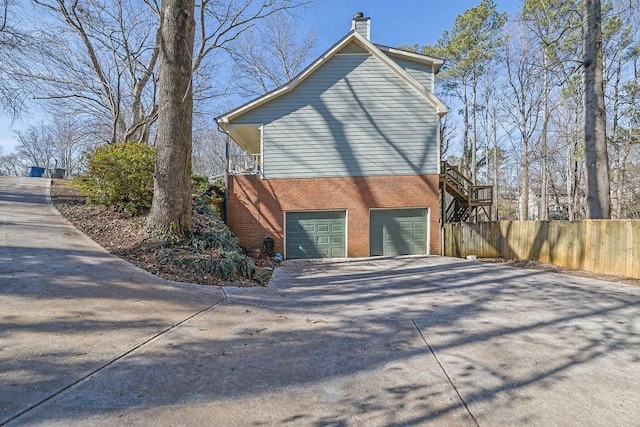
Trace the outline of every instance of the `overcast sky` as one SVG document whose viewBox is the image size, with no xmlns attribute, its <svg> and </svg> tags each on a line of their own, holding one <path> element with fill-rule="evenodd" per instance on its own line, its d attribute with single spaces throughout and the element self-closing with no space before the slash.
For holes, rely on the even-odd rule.
<svg viewBox="0 0 640 427">
<path fill-rule="evenodd" d="M 418 0 L 317 0 L 317 5 L 304 11 L 301 17 L 301 25 L 311 28 L 315 28 L 318 40 L 317 50 L 320 55 L 348 32 L 353 15 L 359 11 L 371 18 L 371 38 L 373 42 L 391 46 L 421 44 L 432 44 L 439 38 L 443 31 L 451 28 L 457 15 L 478 4 L 480 0 L 450 0 L 446 1 Z M 5 153 L 11 151 L 16 144 L 15 131 L 23 128 L 29 124 L 37 124 L 40 119 L 35 115 L 23 117 L 11 127 L 11 120 L 5 115 L 0 115 L 0 145 Z M 517 0 L 500 0 L 496 2 L 499 12 L 517 13 L 522 2 Z"/>
</svg>

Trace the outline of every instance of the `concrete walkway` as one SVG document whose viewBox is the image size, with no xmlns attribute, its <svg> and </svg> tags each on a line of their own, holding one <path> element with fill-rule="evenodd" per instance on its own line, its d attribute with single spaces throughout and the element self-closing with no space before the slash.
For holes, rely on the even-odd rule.
<svg viewBox="0 0 640 427">
<path fill-rule="evenodd" d="M 175 284 L 156 278 L 111 256 L 70 226 L 46 202 L 46 179 L 0 179 L 0 425 L 313 425 L 317 426 L 480 425 L 640 425 L 640 288 L 612 283 L 440 257 L 371 258 L 354 260 L 290 261 L 277 270 L 267 288 L 217 288 Z"/>
</svg>

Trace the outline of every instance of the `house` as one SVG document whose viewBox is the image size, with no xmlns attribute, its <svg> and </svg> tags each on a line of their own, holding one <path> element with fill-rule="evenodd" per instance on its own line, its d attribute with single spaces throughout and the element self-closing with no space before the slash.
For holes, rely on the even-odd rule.
<svg viewBox="0 0 640 427">
<path fill-rule="evenodd" d="M 358 12 L 351 23 L 351 31 L 290 82 L 279 88 L 216 118 L 219 127 L 255 160 L 254 173 L 228 175 L 227 222 L 242 246 L 259 247 L 267 234 L 274 239 L 275 249 L 287 258 L 342 257 L 408 254 L 433 254 L 439 252 L 439 119 L 449 110 L 434 94 L 434 75 L 443 64 L 443 60 L 373 43 L 369 40 L 371 19 Z"/>
</svg>

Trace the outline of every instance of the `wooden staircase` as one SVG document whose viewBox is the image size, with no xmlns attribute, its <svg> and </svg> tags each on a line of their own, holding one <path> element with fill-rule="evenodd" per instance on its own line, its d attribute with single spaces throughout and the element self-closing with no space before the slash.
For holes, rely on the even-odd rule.
<svg viewBox="0 0 640 427">
<path fill-rule="evenodd" d="M 445 161 L 441 161 L 440 188 L 442 189 L 441 216 L 446 223 L 459 222 L 477 222 L 480 220 L 491 220 L 490 212 L 493 199 L 493 189 L 491 185 L 476 185 L 459 171 L 458 167 L 451 165 Z"/>
</svg>

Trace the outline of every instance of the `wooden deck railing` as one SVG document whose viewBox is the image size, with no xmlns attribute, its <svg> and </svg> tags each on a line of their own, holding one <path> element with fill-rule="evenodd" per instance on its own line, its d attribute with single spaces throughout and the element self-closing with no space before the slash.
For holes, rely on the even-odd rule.
<svg viewBox="0 0 640 427">
<path fill-rule="evenodd" d="M 443 213 L 446 215 L 446 222 L 460 222 L 468 220 L 472 216 L 477 215 L 479 207 L 485 208 L 493 203 L 493 187 L 490 185 L 474 185 L 472 181 L 465 176 L 457 167 L 452 165 L 445 161 L 442 161 L 440 179 L 441 187 L 454 198 Z"/>
<path fill-rule="evenodd" d="M 441 180 L 445 189 L 451 189 L 450 193 L 459 200 L 464 199 L 471 205 L 482 205 L 491 204 L 492 200 L 493 188 L 491 185 L 474 185 L 472 181 L 459 171 L 458 167 L 452 165 L 445 161 L 441 161 Z"/>
<path fill-rule="evenodd" d="M 472 201 L 480 205 L 489 204 L 492 202 L 493 198 L 492 193 L 493 195 L 493 187 L 490 185 L 477 185 L 471 187 L 471 195 L 470 197 Z"/>
</svg>

